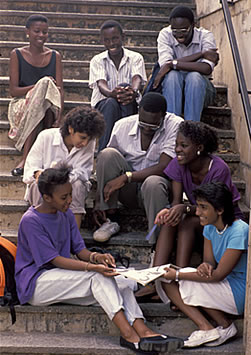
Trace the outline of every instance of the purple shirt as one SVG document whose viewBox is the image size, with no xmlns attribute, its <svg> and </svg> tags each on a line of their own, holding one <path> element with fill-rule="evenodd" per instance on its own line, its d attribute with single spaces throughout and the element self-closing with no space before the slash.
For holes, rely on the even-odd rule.
<svg viewBox="0 0 251 355">
<path fill-rule="evenodd" d="M 49 214 L 39 213 L 34 207 L 30 207 L 23 216 L 19 225 L 18 236 L 18 242 L 15 266 L 15 276 L 18 296 L 21 304 L 27 303 L 31 298 L 34 292 L 37 278 L 45 271 L 55 267 L 49 262 L 59 255 L 70 259 L 71 254 L 78 254 L 81 250 L 85 248 L 85 244 L 79 231 L 73 214 L 70 209 L 64 213 L 57 211 L 57 214 Z"/>
<path fill-rule="evenodd" d="M 214 155 L 210 155 L 212 162 L 211 166 L 208 172 L 202 181 L 201 185 L 215 181 L 219 181 L 225 183 L 231 191 L 233 195 L 233 202 L 240 200 L 240 195 L 237 189 L 233 183 L 231 177 L 230 169 L 226 163 L 220 158 Z M 183 184 L 183 190 L 186 194 L 191 204 L 195 206 L 196 202 L 192 192 L 198 185 L 194 184 L 192 180 L 192 176 L 190 171 L 187 165 L 179 165 L 177 158 L 174 158 L 168 165 L 165 169 L 164 172 L 170 179 L 179 182 Z M 239 208 L 236 205 L 235 212 L 235 217 L 242 218 L 243 216 Z"/>
</svg>

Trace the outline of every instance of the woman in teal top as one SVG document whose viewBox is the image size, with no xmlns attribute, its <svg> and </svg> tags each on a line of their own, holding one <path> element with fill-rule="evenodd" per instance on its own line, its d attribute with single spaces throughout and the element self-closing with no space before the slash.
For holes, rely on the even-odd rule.
<svg viewBox="0 0 251 355">
<path fill-rule="evenodd" d="M 197 202 L 196 214 L 200 219 L 200 224 L 205 227 L 203 231 L 204 239 L 204 252 L 203 263 L 199 265 L 197 269 L 191 268 L 183 268 L 177 271 L 168 267 L 161 286 L 170 300 L 198 326 L 199 330 L 194 331 L 185 342 L 185 347 L 195 347 L 203 344 L 207 346 L 217 346 L 236 335 L 237 329 L 231 320 L 227 318 L 226 314 L 238 315 L 244 313 L 246 281 L 248 238 L 249 228 L 248 224 L 241 220 L 235 220 L 231 192 L 223 182 L 212 182 L 198 188 L 193 192 Z M 218 326 L 216 329 L 197 307 L 201 307 Z"/>
</svg>

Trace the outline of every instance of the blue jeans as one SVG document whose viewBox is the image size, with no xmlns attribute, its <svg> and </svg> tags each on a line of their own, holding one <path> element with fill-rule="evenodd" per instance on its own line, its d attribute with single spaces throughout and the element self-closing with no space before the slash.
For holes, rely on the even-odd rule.
<svg viewBox="0 0 251 355">
<path fill-rule="evenodd" d="M 110 138 L 113 127 L 116 121 L 117 121 L 123 117 L 126 117 L 137 113 L 137 104 L 135 100 L 131 103 L 127 105 L 122 105 L 118 103 L 116 99 L 112 98 L 107 98 L 98 102 L 95 107 L 98 110 L 103 114 L 106 125 L 105 131 L 102 137 L 100 138 L 99 143 L 99 151 L 100 151 L 105 148 Z"/>
<path fill-rule="evenodd" d="M 167 73 L 162 83 L 162 93 L 165 98 L 167 102 L 167 111 L 174 113 L 179 116 L 182 114 L 183 103 L 184 101 L 184 119 L 187 120 L 200 121 L 200 119 L 203 108 L 209 104 L 212 104 L 215 94 L 215 89 L 211 83 L 206 76 L 204 76 L 197 72 L 188 72 L 172 70 L 168 73 Z"/>
</svg>

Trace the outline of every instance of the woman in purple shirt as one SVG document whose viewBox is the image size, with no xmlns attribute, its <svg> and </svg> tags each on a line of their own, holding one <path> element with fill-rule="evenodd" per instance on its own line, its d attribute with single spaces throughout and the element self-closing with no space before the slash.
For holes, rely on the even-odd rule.
<svg viewBox="0 0 251 355">
<path fill-rule="evenodd" d="M 172 180 L 172 186 L 173 198 L 171 207 L 161 210 L 156 217 L 155 223 L 162 226 L 157 243 L 154 264 L 155 266 L 167 263 L 173 250 L 176 236 L 177 236 L 177 243 L 176 264 L 182 267 L 189 265 L 190 259 L 194 248 L 194 244 L 196 236 L 202 236 L 202 228 L 200 224 L 198 216 L 195 215 L 196 207 L 196 202 L 193 196 L 192 191 L 199 186 L 214 181 L 224 182 L 232 192 L 235 211 L 235 218 L 238 219 L 243 217 L 237 202 L 241 197 L 232 181 L 230 170 L 226 163 L 220 158 L 211 154 L 218 149 L 218 141 L 216 132 L 207 125 L 200 122 L 189 121 L 185 121 L 180 124 L 176 140 L 176 157 L 169 164 L 163 172 Z M 186 194 L 190 204 L 183 204 L 183 193 L 187 193 Z"/>
</svg>

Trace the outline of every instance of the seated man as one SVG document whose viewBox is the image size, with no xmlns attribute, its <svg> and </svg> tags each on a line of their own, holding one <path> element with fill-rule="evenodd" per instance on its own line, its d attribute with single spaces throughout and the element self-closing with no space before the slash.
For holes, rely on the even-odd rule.
<svg viewBox="0 0 251 355">
<path fill-rule="evenodd" d="M 172 11 L 170 15 L 170 26 L 163 28 L 160 32 L 157 40 L 158 44 L 158 60 L 160 68 L 154 82 L 153 88 L 156 89 L 163 78 L 162 85 L 162 93 L 167 101 L 167 111 L 175 113 L 177 115 L 181 115 L 184 101 L 184 119 L 189 120 L 200 121 L 201 114 L 203 107 L 212 104 L 215 93 L 215 90 L 209 78 L 219 58 L 213 34 L 203 28 L 194 28 L 194 16 L 192 11 L 188 7 L 180 6 L 176 6 Z"/>
<path fill-rule="evenodd" d="M 43 171 L 40 175 L 38 181 L 38 187 L 42 197 L 42 203 L 36 207 L 30 207 L 21 220 L 18 233 L 18 243 L 15 267 L 15 276 L 18 296 L 21 304 L 29 303 L 34 306 L 45 306 L 57 303 L 65 303 L 83 306 L 91 305 L 98 302 L 108 316 L 121 332 L 120 345 L 142 354 L 156 355 L 160 352 L 175 350 L 183 345 L 183 340 L 156 333 L 145 325 L 143 314 L 137 303 L 130 287 L 119 288 L 113 276 L 116 276 L 115 263 L 114 258 L 109 254 L 91 253 L 86 247 L 78 228 L 74 217 L 69 207 L 72 201 L 72 187 L 69 180 L 70 169 L 65 166 L 57 169 L 50 168 Z M 78 256 L 78 260 L 71 258 L 71 253 Z"/>
<path fill-rule="evenodd" d="M 24 168 L 24 175 L 23 180 L 27 185 L 25 198 L 32 206 L 36 206 L 43 201 L 37 185 L 39 176 L 45 168 L 53 167 L 64 162 L 72 166 L 72 170 L 70 174 L 70 181 L 72 185 L 72 199 L 71 208 L 75 216 L 78 227 L 80 228 L 82 219 L 82 215 L 86 214 L 85 207 L 85 201 L 90 190 L 91 184 L 89 180 L 93 167 L 96 138 L 100 137 L 104 131 L 105 124 L 102 114 L 98 111 L 86 105 L 81 105 L 69 111 L 65 117 L 63 124 L 61 128 L 53 128 L 42 131 L 38 136 L 29 153 Z"/>
<path fill-rule="evenodd" d="M 182 118 L 166 112 L 166 100 L 161 94 L 151 92 L 143 96 L 140 103 L 139 114 L 124 118 L 117 122 L 115 125 L 107 148 L 100 152 L 97 158 L 96 173 L 97 171 L 97 191 L 94 215 L 97 224 L 101 226 L 94 234 L 94 240 L 101 242 L 108 240 L 112 234 L 118 231 L 118 225 L 107 221 L 102 227 L 100 222 L 105 222 L 108 214 L 111 219 L 112 215 L 117 208 L 117 202 L 119 201 L 130 208 L 134 208 L 143 204 L 148 220 L 148 225 L 149 231 L 153 226 L 155 217 L 157 212 L 161 210 L 162 206 L 166 206 L 169 201 L 169 181 L 163 176 L 163 171 L 165 167 L 175 155 L 175 146 L 176 134 L 179 124 L 183 121 Z M 150 239 L 151 244 L 155 244 L 158 231 Z"/>
<path fill-rule="evenodd" d="M 90 63 L 90 72 L 89 85 L 93 90 L 91 100 L 91 106 L 99 110 L 104 116 L 106 124 L 106 129 L 104 134 L 99 141 L 99 151 L 106 147 L 108 142 L 115 122 L 123 117 L 129 116 L 133 114 L 137 113 L 137 104 L 136 100 L 139 96 L 139 90 L 141 86 L 146 80 L 146 76 L 144 62 L 142 55 L 127 49 L 122 46 L 123 42 L 123 31 L 121 26 L 118 22 L 110 20 L 105 22 L 101 27 L 101 38 L 104 45 L 107 50 L 93 57 Z"/>
</svg>

